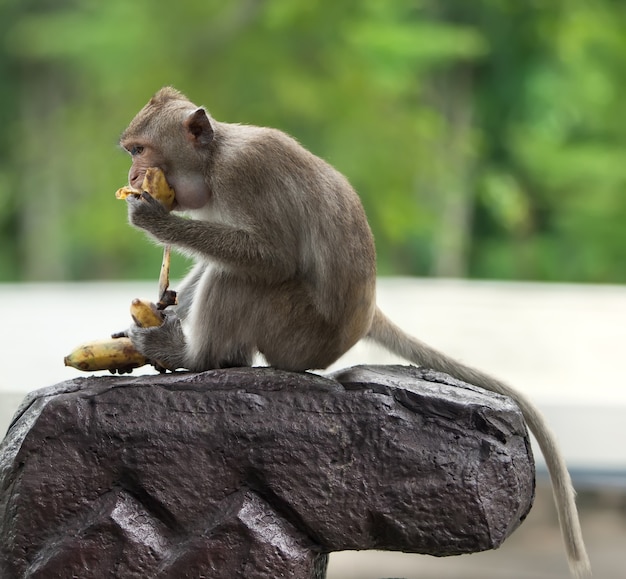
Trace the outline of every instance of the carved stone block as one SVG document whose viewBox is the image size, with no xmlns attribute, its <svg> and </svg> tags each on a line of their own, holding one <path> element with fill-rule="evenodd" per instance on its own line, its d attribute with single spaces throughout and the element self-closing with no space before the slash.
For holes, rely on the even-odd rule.
<svg viewBox="0 0 626 579">
<path fill-rule="evenodd" d="M 0 575 L 3 579 L 104 578 L 323 578 L 329 552 L 350 549 L 395 550 L 444 556 L 497 548 L 528 514 L 534 494 L 534 466 L 525 424 L 516 405 L 509 399 L 431 372 L 409 367 L 355 367 L 328 377 L 255 368 L 133 377 L 86 377 L 34 392 L 26 398 L 0 448 Z"/>
</svg>

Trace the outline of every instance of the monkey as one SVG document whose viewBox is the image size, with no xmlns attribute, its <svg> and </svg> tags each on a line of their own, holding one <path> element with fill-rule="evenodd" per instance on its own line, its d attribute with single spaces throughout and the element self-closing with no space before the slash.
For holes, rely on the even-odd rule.
<svg viewBox="0 0 626 579">
<path fill-rule="evenodd" d="M 541 413 L 525 395 L 493 377 L 454 360 L 401 330 L 376 305 L 376 255 L 374 241 L 360 198 L 343 174 L 299 144 L 294 138 L 276 129 L 220 122 L 173 87 L 164 87 L 139 111 L 122 134 L 119 145 L 132 157 L 128 178 L 130 186 L 139 189 L 147 167 L 160 167 L 177 196 L 171 213 L 147 193 L 127 197 L 129 222 L 157 242 L 194 258 L 195 264 L 178 289 L 178 305 L 167 309 L 163 325 L 151 328 L 129 327 L 128 334 L 138 352 L 168 368 L 195 371 L 252 365 L 254 356 L 260 353 L 271 367 L 298 372 L 328 367 L 362 338 L 371 339 L 409 362 L 446 373 L 463 381 L 515 399 L 547 462 L 570 568 L 575 577 L 589 577 L 591 573 L 575 502 L 575 494 L 567 468 L 554 436 Z"/>
</svg>

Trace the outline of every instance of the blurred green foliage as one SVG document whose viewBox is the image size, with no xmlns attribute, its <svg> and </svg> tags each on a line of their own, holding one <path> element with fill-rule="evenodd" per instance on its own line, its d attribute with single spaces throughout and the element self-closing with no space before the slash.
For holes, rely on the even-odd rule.
<svg viewBox="0 0 626 579">
<path fill-rule="evenodd" d="M 286 131 L 345 173 L 360 193 L 377 240 L 380 273 L 595 282 L 626 282 L 626 12 L 616 0 L 527 0 L 415 0 L 340 2 L 333 0 L 180 0 L 174 4 L 163 0 L 0 0 L 0 281 L 157 277 L 161 252 L 126 224 L 124 203 L 114 201 L 113 192 L 125 182 L 129 161 L 116 147 L 117 137 L 134 114 L 161 85 L 174 85 L 221 120 L 274 126 Z M 173 275 L 181 275 L 188 264 L 179 258 Z"/>
</svg>

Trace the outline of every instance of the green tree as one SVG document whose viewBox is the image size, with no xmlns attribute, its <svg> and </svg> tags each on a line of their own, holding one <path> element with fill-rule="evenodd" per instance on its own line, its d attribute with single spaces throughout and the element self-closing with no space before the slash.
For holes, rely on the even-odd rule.
<svg viewBox="0 0 626 579">
<path fill-rule="evenodd" d="M 539 2 L 436 0 L 344 3 L 325 0 L 303 3 L 288 0 L 180 1 L 174 10 L 166 0 L 57 2 L 2 0 L 0 74 L 3 81 L 0 96 L 0 279 L 76 279 L 156 276 L 160 253 L 125 223 L 125 207 L 112 194 L 124 181 L 129 161 L 114 147 L 120 132 L 137 109 L 162 85 L 174 84 L 222 120 L 271 125 L 285 130 L 346 173 L 361 195 L 377 239 L 380 272 L 579 281 L 625 281 L 626 209 L 622 155 L 626 134 L 621 107 L 626 69 L 622 10 L 611 0 Z M 179 260 L 175 275 L 188 266 Z"/>
</svg>

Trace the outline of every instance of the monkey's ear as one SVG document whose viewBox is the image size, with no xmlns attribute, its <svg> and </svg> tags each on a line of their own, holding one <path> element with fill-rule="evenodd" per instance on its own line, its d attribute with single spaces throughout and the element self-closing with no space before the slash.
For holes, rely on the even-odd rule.
<svg viewBox="0 0 626 579">
<path fill-rule="evenodd" d="M 187 136 L 196 146 L 207 146 L 213 139 L 214 133 L 213 128 L 206 112 L 203 108 L 198 108 L 185 119 L 184 125 L 187 132 Z"/>
</svg>

